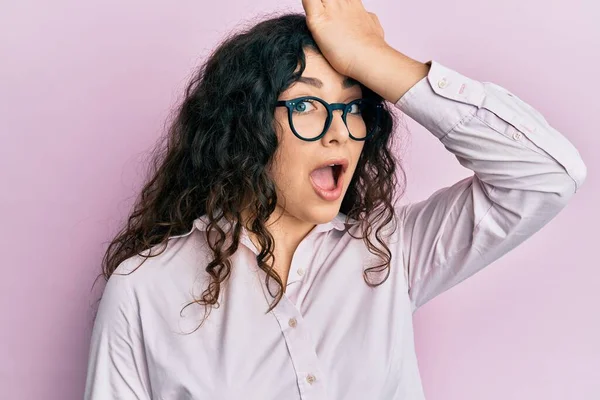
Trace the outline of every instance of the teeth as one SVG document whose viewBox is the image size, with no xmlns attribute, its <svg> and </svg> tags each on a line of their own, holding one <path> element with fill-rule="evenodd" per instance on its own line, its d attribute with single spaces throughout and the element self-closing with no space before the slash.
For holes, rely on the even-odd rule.
<svg viewBox="0 0 600 400">
<path fill-rule="evenodd" d="M 335 166 L 335 164 L 330 164 L 332 165 L 328 165 L 331 167 Z"/>
</svg>

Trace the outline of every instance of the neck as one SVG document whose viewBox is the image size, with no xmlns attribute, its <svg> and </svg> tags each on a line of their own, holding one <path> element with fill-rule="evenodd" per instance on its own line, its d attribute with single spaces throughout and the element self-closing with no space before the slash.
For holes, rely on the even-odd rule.
<svg viewBox="0 0 600 400">
<path fill-rule="evenodd" d="M 285 211 L 278 205 L 275 211 L 269 218 L 266 224 L 267 229 L 273 237 L 275 247 L 274 252 L 281 254 L 293 254 L 298 245 L 303 239 L 315 226 L 315 224 L 300 220 Z M 250 216 L 243 210 L 242 217 L 250 239 L 260 252 L 260 249 L 255 234 L 251 232 L 248 227 L 250 223 Z"/>
</svg>

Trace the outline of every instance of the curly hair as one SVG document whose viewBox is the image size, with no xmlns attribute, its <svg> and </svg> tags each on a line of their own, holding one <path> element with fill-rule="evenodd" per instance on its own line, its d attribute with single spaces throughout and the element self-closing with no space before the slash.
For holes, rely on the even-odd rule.
<svg viewBox="0 0 600 400">
<path fill-rule="evenodd" d="M 210 276 L 210 282 L 199 299 L 195 299 L 183 308 L 195 303 L 204 306 L 205 312 L 201 325 L 210 313 L 211 306 L 219 307 L 219 294 L 231 271 L 231 257 L 238 249 L 242 227 L 242 211 L 247 210 L 252 217 L 248 228 L 256 237 L 261 247 L 256 259 L 258 266 L 267 273 L 266 280 L 272 279 L 280 286 L 267 313 L 274 308 L 284 295 L 282 279 L 265 260 L 273 256 L 274 239 L 266 228 L 266 223 L 276 207 L 277 199 L 274 183 L 267 172 L 279 143 L 275 129 L 274 110 L 278 95 L 298 79 L 305 68 L 305 48 L 321 53 L 307 26 L 305 14 L 287 13 L 263 21 L 225 38 L 193 75 L 166 134 L 162 136 L 152 155 L 149 177 L 136 201 L 125 225 L 110 243 L 103 257 L 101 275 L 107 281 L 122 262 L 152 247 L 164 245 L 156 254 L 145 254 L 140 266 L 149 258 L 157 256 L 163 252 L 170 237 L 190 231 L 196 218 L 204 215 L 208 220 L 206 237 L 213 259 L 204 268 Z M 371 253 L 380 257 L 383 262 L 364 271 L 365 280 L 369 286 L 378 286 L 389 276 L 391 253 L 381 236 L 382 228 L 394 219 L 393 196 L 398 188 L 395 172 L 396 161 L 391 150 L 395 117 L 381 97 L 360 83 L 364 98 L 370 98 L 383 103 L 382 116 L 374 134 L 366 140 L 354 174 L 342 202 L 340 211 L 363 224 L 362 238 Z M 381 272 L 388 270 L 382 282 L 373 285 L 367 278 L 367 272 Z M 371 242 L 372 222 L 382 221 L 374 235 L 385 250 L 378 249 Z M 220 228 L 219 223 L 224 217 L 233 227 L 227 232 Z M 229 246 L 225 245 L 228 233 L 232 233 Z M 209 240 L 211 233 L 217 234 L 214 243 Z M 400 168 L 404 183 L 406 176 L 404 170 Z"/>
</svg>

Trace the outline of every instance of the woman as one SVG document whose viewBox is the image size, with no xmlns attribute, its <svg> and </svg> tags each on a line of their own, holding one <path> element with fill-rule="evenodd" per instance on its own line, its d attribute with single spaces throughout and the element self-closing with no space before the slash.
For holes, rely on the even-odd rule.
<svg viewBox="0 0 600 400">
<path fill-rule="evenodd" d="M 104 260 L 104 275 L 108 280 L 94 324 L 85 399 L 424 399 L 413 342 L 412 313 L 424 303 L 482 269 L 536 232 L 561 210 L 586 178 L 586 168 L 576 149 L 533 108 L 499 85 L 473 80 L 432 60 L 423 64 L 388 46 L 376 15 L 367 12 L 359 0 L 303 0 L 306 16 L 292 14 L 264 21 L 245 32 L 229 38 L 208 59 L 190 85 L 152 179 L 146 185 L 127 226 L 110 245 Z M 424 201 L 395 207 L 395 160 L 390 152 L 395 122 L 389 102 L 429 130 L 474 175 L 437 191 Z"/>
</svg>

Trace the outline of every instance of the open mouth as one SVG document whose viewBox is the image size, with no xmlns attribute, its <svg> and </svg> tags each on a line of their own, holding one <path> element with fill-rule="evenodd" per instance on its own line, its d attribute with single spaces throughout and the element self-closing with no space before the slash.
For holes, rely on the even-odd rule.
<svg viewBox="0 0 600 400">
<path fill-rule="evenodd" d="M 340 177 L 343 172 L 343 165 L 332 164 L 327 166 L 322 167 L 316 170 L 311 173 L 311 177 L 314 183 L 320 188 L 324 190 L 331 191 L 337 188 Z"/>
<path fill-rule="evenodd" d="M 335 184 L 337 187 L 339 177 L 341 176 L 342 172 L 342 165 L 337 165 L 337 164 L 332 167 L 331 166 Z"/>
<path fill-rule="evenodd" d="M 338 160 L 332 160 L 330 163 L 326 163 L 315 169 L 311 173 L 309 178 L 316 194 L 322 199 L 326 201 L 336 201 L 341 197 L 344 183 L 344 175 L 348 164 L 346 160 L 341 160 L 338 164 Z"/>
<path fill-rule="evenodd" d="M 313 184 L 321 190 L 328 192 L 338 192 L 343 184 L 345 171 L 348 165 L 348 161 L 345 159 L 336 159 L 322 164 L 310 172 L 310 178 Z"/>
</svg>

